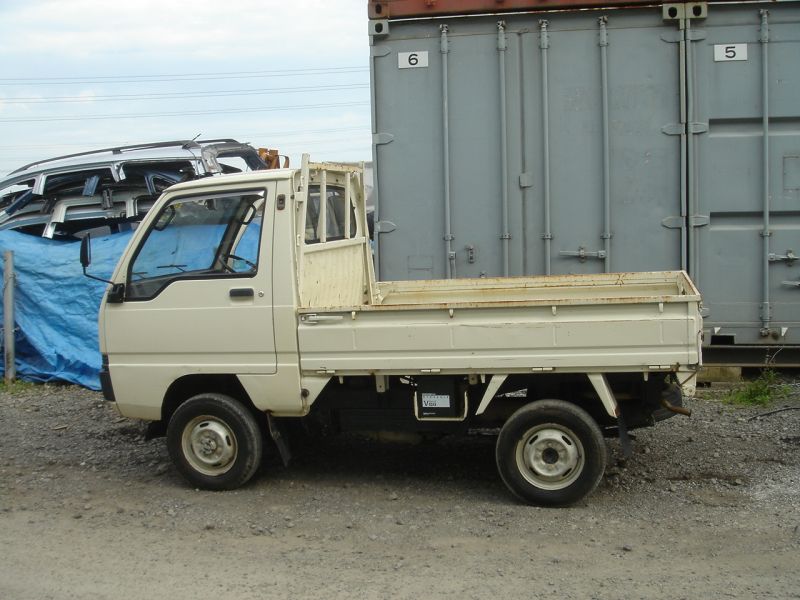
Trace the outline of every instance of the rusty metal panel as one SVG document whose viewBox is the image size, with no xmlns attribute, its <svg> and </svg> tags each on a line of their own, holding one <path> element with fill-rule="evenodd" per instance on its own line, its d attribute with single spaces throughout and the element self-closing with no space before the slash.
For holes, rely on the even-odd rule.
<svg viewBox="0 0 800 600">
<path fill-rule="evenodd" d="M 393 19 L 495 13 L 522 11 L 530 11 L 587 8 L 627 7 L 668 4 L 659 0 L 369 0 L 368 10 L 370 19 Z M 676 0 L 673 4 L 694 2 L 692 0 Z"/>
</svg>

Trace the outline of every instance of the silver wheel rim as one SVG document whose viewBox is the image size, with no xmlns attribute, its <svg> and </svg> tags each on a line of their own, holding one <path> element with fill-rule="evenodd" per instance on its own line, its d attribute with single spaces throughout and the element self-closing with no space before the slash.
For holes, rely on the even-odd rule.
<svg viewBox="0 0 800 600">
<path fill-rule="evenodd" d="M 238 451 L 237 441 L 234 433 L 225 422 L 215 417 L 207 415 L 203 415 L 194 418 L 184 427 L 182 437 L 182 450 L 185 457 L 192 468 L 200 473 L 210 476 L 219 476 L 229 471 L 235 462 Z"/>
<path fill-rule="evenodd" d="M 558 490 L 568 487 L 578 478 L 585 464 L 585 456 L 582 444 L 572 431 L 558 424 L 546 423 L 537 426 L 527 431 L 516 445 L 516 461 L 518 470 L 529 483 L 538 488 L 548 490 Z"/>
</svg>

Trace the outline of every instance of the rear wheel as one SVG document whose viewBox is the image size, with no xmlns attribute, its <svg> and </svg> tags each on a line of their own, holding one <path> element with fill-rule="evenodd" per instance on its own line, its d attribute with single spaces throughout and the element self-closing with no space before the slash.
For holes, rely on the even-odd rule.
<svg viewBox="0 0 800 600">
<path fill-rule="evenodd" d="M 251 478 L 260 464 L 263 444 L 262 434 L 254 415 L 239 401 L 221 394 L 208 393 L 194 396 L 179 406 L 170 420 L 167 430 L 167 446 L 173 462 L 183 477 L 196 487 L 212 490 L 229 490 L 241 486 Z"/>
<path fill-rule="evenodd" d="M 558 400 L 540 400 L 526 405 L 514 413 L 505 423 L 498 437 L 496 448 L 496 459 L 499 472 L 505 484 L 516 496 L 529 503 L 556 506 L 574 503 L 593 491 L 602 477 L 606 461 L 606 447 L 599 427 L 587 412 L 574 404 Z"/>
</svg>

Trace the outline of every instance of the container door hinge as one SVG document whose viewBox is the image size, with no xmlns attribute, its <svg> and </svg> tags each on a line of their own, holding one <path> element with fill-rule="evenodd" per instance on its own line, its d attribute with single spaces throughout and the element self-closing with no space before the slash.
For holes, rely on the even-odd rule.
<svg viewBox="0 0 800 600">
<path fill-rule="evenodd" d="M 519 184 L 520 188 L 529 188 L 533 186 L 533 177 L 531 173 L 522 173 L 519 177 Z"/>
<path fill-rule="evenodd" d="M 383 57 L 389 55 L 392 49 L 387 46 L 372 46 L 370 50 L 371 57 Z"/>
<path fill-rule="evenodd" d="M 684 217 L 680 216 L 671 216 L 663 219 L 661 222 L 662 227 L 670 229 L 681 229 L 684 224 Z"/>
<path fill-rule="evenodd" d="M 693 29 L 688 31 L 687 32 L 686 39 L 689 41 L 700 41 L 706 39 L 707 35 L 705 31 L 697 29 Z"/>
<path fill-rule="evenodd" d="M 393 135 L 389 133 L 375 133 L 372 137 L 373 144 L 378 145 L 382 145 L 391 143 L 394 139 Z"/>
<path fill-rule="evenodd" d="M 396 224 L 390 221 L 381 220 L 374 224 L 374 229 L 376 233 L 388 233 L 393 232 L 396 228 Z"/>
<path fill-rule="evenodd" d="M 708 226 L 710 223 L 710 217 L 707 215 L 693 215 L 689 217 L 689 222 L 691 227 L 699 227 Z"/>
<path fill-rule="evenodd" d="M 772 320 L 772 309 L 771 304 L 767 302 L 760 305 L 760 317 L 763 322 L 768 322 Z"/>
<path fill-rule="evenodd" d="M 700 134 L 708 132 L 709 128 L 708 123 L 696 122 L 686 124 L 680 123 L 671 123 L 664 125 L 661 129 L 662 133 L 669 135 L 684 135 L 687 131 L 691 134 Z"/>
</svg>

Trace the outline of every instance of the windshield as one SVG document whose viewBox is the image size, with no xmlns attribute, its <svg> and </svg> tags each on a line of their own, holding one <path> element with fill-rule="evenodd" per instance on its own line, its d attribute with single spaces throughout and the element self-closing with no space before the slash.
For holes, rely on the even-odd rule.
<svg viewBox="0 0 800 600">
<path fill-rule="evenodd" d="M 210 196 L 175 198 L 163 207 L 137 251 L 129 269 L 126 299 L 150 299 L 176 279 L 201 278 L 220 276 L 253 276 L 257 271 L 260 233 L 265 201 L 264 191 Z"/>
</svg>

